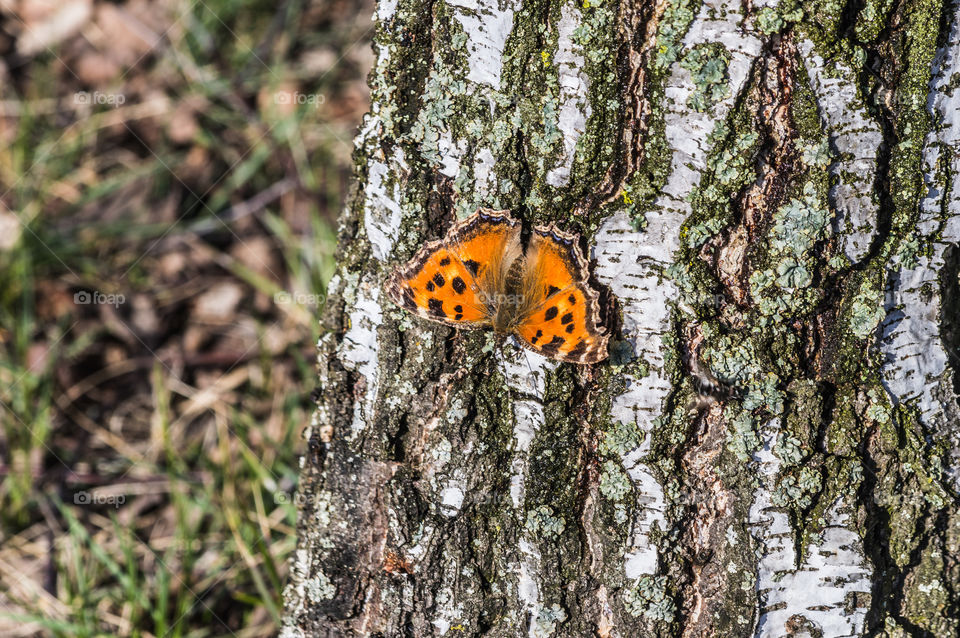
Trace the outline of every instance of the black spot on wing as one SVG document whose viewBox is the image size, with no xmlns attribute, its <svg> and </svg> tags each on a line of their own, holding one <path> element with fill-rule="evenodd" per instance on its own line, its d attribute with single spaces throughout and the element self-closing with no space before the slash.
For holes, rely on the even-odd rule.
<svg viewBox="0 0 960 638">
<path fill-rule="evenodd" d="M 441 318 L 445 318 L 447 316 L 443 309 L 443 304 L 442 300 L 434 298 L 430 298 L 428 301 L 428 307 L 431 315 Z"/>
<path fill-rule="evenodd" d="M 461 320 L 463 316 L 461 313 L 457 313 L 453 319 L 458 321 Z"/>
<path fill-rule="evenodd" d="M 549 321 L 555 318 L 558 314 L 558 310 L 556 306 L 552 306 L 547 309 L 544 315 L 545 320 Z"/>
<path fill-rule="evenodd" d="M 444 257 L 439 261 L 439 265 L 441 266 L 445 266 L 450 265 L 451 261 L 449 257 Z"/>
<path fill-rule="evenodd" d="M 575 328 L 575 324 L 571 322 L 572 323 L 567 324 L 566 328 L 566 332 L 569 334 L 573 332 Z"/>
<path fill-rule="evenodd" d="M 568 298 L 570 305 L 575 305 L 576 303 L 576 297 L 574 294 L 570 294 Z"/>
<path fill-rule="evenodd" d="M 454 307 L 454 311 L 457 313 L 463 313 L 463 306 L 458 304 Z"/>
<path fill-rule="evenodd" d="M 542 336 L 542 330 L 537 330 L 535 336 L 531 339 L 531 343 L 535 345 L 537 342 Z"/>
<path fill-rule="evenodd" d="M 465 260 L 463 263 L 464 265 L 470 272 L 475 278 L 476 276 L 480 265 L 477 261 L 473 260 Z"/>
<path fill-rule="evenodd" d="M 433 283 L 439 288 L 442 288 L 446 282 L 443 276 L 440 272 L 436 272 L 432 279 Z"/>
<path fill-rule="evenodd" d="M 564 324 L 568 324 L 572 322 L 573 320 L 573 315 L 570 311 L 561 317 L 561 323 Z"/>
<path fill-rule="evenodd" d="M 586 351 L 586 343 L 583 339 L 576 344 L 576 345 L 566 356 L 572 359 L 577 359 L 581 358 Z"/>
<path fill-rule="evenodd" d="M 552 296 L 553 295 L 558 292 L 559 292 L 560 289 L 552 285 L 548 287 L 547 296 L 548 297 Z"/>
<path fill-rule="evenodd" d="M 464 280 L 458 276 L 457 276 L 452 280 L 451 284 L 457 294 L 461 294 L 465 291 L 466 287 Z"/>
<path fill-rule="evenodd" d="M 425 287 L 429 292 L 433 292 L 435 290 L 435 286 L 433 282 L 432 281 L 428 281 Z"/>
<path fill-rule="evenodd" d="M 542 351 L 546 354 L 551 355 L 556 354 L 557 350 L 566 342 L 565 338 L 558 336 L 554 336 L 549 343 L 542 345 Z"/>
</svg>

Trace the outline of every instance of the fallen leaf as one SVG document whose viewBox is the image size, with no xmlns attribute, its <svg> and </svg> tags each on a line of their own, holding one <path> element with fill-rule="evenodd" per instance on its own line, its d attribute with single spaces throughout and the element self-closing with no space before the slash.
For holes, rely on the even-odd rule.
<svg viewBox="0 0 960 638">
<path fill-rule="evenodd" d="M 90 21 L 92 14 L 92 0 L 26 0 L 20 4 L 20 10 L 16 12 L 21 21 L 22 30 L 17 41 L 17 50 L 21 55 L 29 57 L 53 47 L 79 32 Z"/>
<path fill-rule="evenodd" d="M 13 248 L 18 241 L 22 232 L 21 224 L 19 220 L 14 214 L 0 206 L 0 251 L 7 251 Z"/>
<path fill-rule="evenodd" d="M 225 281 L 214 285 L 207 291 L 200 295 L 195 301 L 193 318 L 200 321 L 219 323 L 227 322 L 234 319 L 236 309 L 244 295 L 244 289 L 234 281 Z"/>
</svg>

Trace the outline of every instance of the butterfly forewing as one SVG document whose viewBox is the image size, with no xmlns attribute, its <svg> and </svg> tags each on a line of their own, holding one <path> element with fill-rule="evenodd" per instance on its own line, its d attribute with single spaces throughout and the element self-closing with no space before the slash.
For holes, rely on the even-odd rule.
<svg viewBox="0 0 960 638">
<path fill-rule="evenodd" d="M 480 298 L 474 278 L 453 251 L 444 246 L 434 246 L 429 253 L 420 254 L 408 264 L 407 268 L 397 272 L 388 286 L 389 294 L 396 303 L 425 318 L 446 323 L 465 324 L 483 324 L 488 313 Z"/>
<path fill-rule="evenodd" d="M 490 299 L 499 278 L 500 263 L 511 242 L 516 240 L 519 230 L 518 223 L 507 214 L 482 209 L 470 217 L 455 225 L 442 240 L 428 243 L 403 267 L 396 271 L 387 288 L 394 302 L 427 319 L 465 327 L 490 324 Z"/>
</svg>

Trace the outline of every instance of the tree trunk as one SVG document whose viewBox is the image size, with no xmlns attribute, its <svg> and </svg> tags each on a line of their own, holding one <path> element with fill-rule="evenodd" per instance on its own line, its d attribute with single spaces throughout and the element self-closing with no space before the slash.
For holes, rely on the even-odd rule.
<svg viewBox="0 0 960 638">
<path fill-rule="evenodd" d="M 358 192 L 340 222 L 339 271 L 330 284 L 319 355 L 320 387 L 301 479 L 302 508 L 283 636 L 612 636 L 952 636 L 960 633 L 960 435 L 956 370 L 960 340 L 960 93 L 960 7 L 935 0 L 628 1 L 604 0 L 379 0 L 371 112 L 356 142 Z M 481 331 L 460 331 L 418 320 L 389 302 L 381 287 L 393 267 L 479 206 L 509 209 L 529 227 L 550 221 L 580 234 L 596 279 L 610 297 L 611 358 L 593 367 L 555 364 Z"/>
</svg>

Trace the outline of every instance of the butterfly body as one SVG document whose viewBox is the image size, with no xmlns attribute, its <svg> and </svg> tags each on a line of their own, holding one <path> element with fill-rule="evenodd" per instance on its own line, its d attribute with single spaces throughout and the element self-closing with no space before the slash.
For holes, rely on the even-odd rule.
<svg viewBox="0 0 960 638">
<path fill-rule="evenodd" d="M 516 259 L 508 267 L 504 265 L 508 269 L 502 278 L 492 277 L 480 277 L 477 282 L 480 293 L 480 297 L 486 307 L 491 326 L 496 333 L 509 334 L 520 324 L 524 317 L 532 308 L 524 293 L 523 278 L 523 259 Z"/>
<path fill-rule="evenodd" d="M 521 224 L 505 211 L 481 209 L 472 216 L 454 225 L 443 239 L 428 243 L 405 265 L 396 270 L 387 285 L 387 291 L 397 304 L 427 319 L 463 328 L 491 327 L 495 332 L 515 336 L 524 346 L 551 358 L 578 363 L 593 363 L 606 359 L 608 336 L 599 315 L 598 293 L 589 285 L 587 265 L 573 236 L 552 226 L 539 226 L 534 229 L 525 252 L 520 241 Z"/>
</svg>

